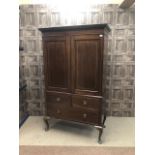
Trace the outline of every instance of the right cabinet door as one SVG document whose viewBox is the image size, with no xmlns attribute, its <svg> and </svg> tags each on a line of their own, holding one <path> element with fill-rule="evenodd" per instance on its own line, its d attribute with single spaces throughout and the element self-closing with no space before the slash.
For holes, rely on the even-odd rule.
<svg viewBox="0 0 155 155">
<path fill-rule="evenodd" d="M 99 34 L 73 34 L 75 35 L 71 35 L 71 39 L 72 61 L 72 89 L 73 93 L 77 94 L 86 95 L 101 95 L 102 93 L 102 75 L 103 47 L 103 35 Z"/>
</svg>

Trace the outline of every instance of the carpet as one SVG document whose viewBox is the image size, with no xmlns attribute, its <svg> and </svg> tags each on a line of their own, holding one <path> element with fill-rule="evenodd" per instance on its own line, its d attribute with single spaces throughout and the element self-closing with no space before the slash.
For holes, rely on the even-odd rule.
<svg viewBox="0 0 155 155">
<path fill-rule="evenodd" d="M 134 118 L 112 117 L 108 117 L 106 121 L 106 127 L 103 132 L 102 138 L 103 142 L 102 144 L 98 144 L 97 140 L 98 136 L 98 130 L 91 126 L 81 124 L 77 124 L 70 122 L 65 122 L 61 121 L 55 122 L 55 124 L 51 127 L 49 131 L 47 132 L 44 131 L 44 125 L 43 118 L 39 116 L 30 116 L 23 125 L 20 129 L 20 133 L 19 138 L 21 147 L 22 146 L 29 146 L 33 145 L 38 146 L 89 146 L 110 147 L 134 147 Z"/>
<path fill-rule="evenodd" d="M 103 143 L 99 144 L 97 143 L 98 131 L 93 127 L 87 125 L 72 123 L 73 122 L 56 121 L 51 127 L 49 131 L 47 132 L 44 131 L 44 126 L 43 117 L 39 116 L 30 116 L 23 125 L 20 129 L 19 138 L 20 144 L 19 148 L 20 152 L 19 155 L 134 155 L 135 148 L 134 141 L 134 118 L 128 117 L 108 117 L 106 121 L 106 127 L 104 130 L 102 137 Z"/>
<path fill-rule="evenodd" d="M 81 146 L 82 147 L 76 146 L 42 146 L 20 146 L 19 151 L 20 152 L 19 155 L 133 155 L 135 154 L 135 150 L 134 147 L 97 147 Z"/>
</svg>

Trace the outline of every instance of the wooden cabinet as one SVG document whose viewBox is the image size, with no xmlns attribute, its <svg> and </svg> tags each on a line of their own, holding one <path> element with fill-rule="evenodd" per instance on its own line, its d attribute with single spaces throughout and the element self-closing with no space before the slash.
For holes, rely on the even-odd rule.
<svg viewBox="0 0 155 155">
<path fill-rule="evenodd" d="M 105 109 L 103 100 L 104 96 L 104 92 L 103 91 L 104 87 L 103 62 L 104 53 L 107 48 L 107 42 L 106 44 L 107 35 L 110 30 L 107 24 L 96 24 L 94 25 L 89 25 L 67 26 L 61 27 L 41 28 L 39 29 L 42 33 L 44 61 L 45 82 L 46 110 L 46 115 L 44 118 L 47 130 L 49 127 L 48 119 L 52 117 L 58 119 L 70 120 L 81 123 L 92 125 L 99 129 L 99 135 L 98 140 L 101 144 L 101 137 L 104 124 L 106 117 L 104 110 Z"/>
</svg>

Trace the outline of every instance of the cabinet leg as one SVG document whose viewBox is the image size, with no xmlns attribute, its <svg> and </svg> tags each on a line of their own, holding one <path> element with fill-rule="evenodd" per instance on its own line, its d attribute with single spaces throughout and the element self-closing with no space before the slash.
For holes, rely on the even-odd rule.
<svg viewBox="0 0 155 155">
<path fill-rule="evenodd" d="M 98 128 L 99 132 L 98 141 L 99 144 L 102 144 L 102 139 L 101 139 L 103 131 L 103 128 Z"/>
<path fill-rule="evenodd" d="M 45 131 L 48 131 L 49 129 L 49 124 L 48 120 L 51 119 L 49 117 L 45 117 L 43 118 L 45 125 Z"/>
<path fill-rule="evenodd" d="M 104 115 L 103 122 L 103 128 L 107 127 L 105 125 L 106 118 L 106 115 Z"/>
<path fill-rule="evenodd" d="M 105 114 L 103 118 L 102 125 L 100 126 L 95 126 L 99 131 L 98 139 L 98 143 L 101 144 L 102 144 L 102 139 L 101 139 L 103 131 L 103 128 L 105 128 L 105 124 L 104 126 L 106 120 L 106 116 Z"/>
</svg>

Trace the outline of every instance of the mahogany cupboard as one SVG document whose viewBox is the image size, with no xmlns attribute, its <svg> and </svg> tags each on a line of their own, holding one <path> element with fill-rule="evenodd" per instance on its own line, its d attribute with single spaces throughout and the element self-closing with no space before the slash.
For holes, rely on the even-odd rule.
<svg viewBox="0 0 155 155">
<path fill-rule="evenodd" d="M 60 119 L 78 122 L 87 124 L 95 126 L 99 131 L 98 142 L 101 143 L 101 137 L 104 125 L 106 119 L 106 115 L 104 109 L 104 84 L 103 63 L 103 56 L 106 51 L 107 47 L 107 35 L 110 30 L 109 26 L 106 24 L 95 24 L 93 25 L 88 25 L 68 26 L 58 27 L 42 28 L 38 29 L 42 32 L 43 49 L 44 61 L 45 85 L 45 91 L 46 101 L 45 106 L 46 114 L 44 118 L 44 121 L 46 125 L 46 130 L 50 129 L 49 128 L 49 119 L 52 118 Z"/>
</svg>

